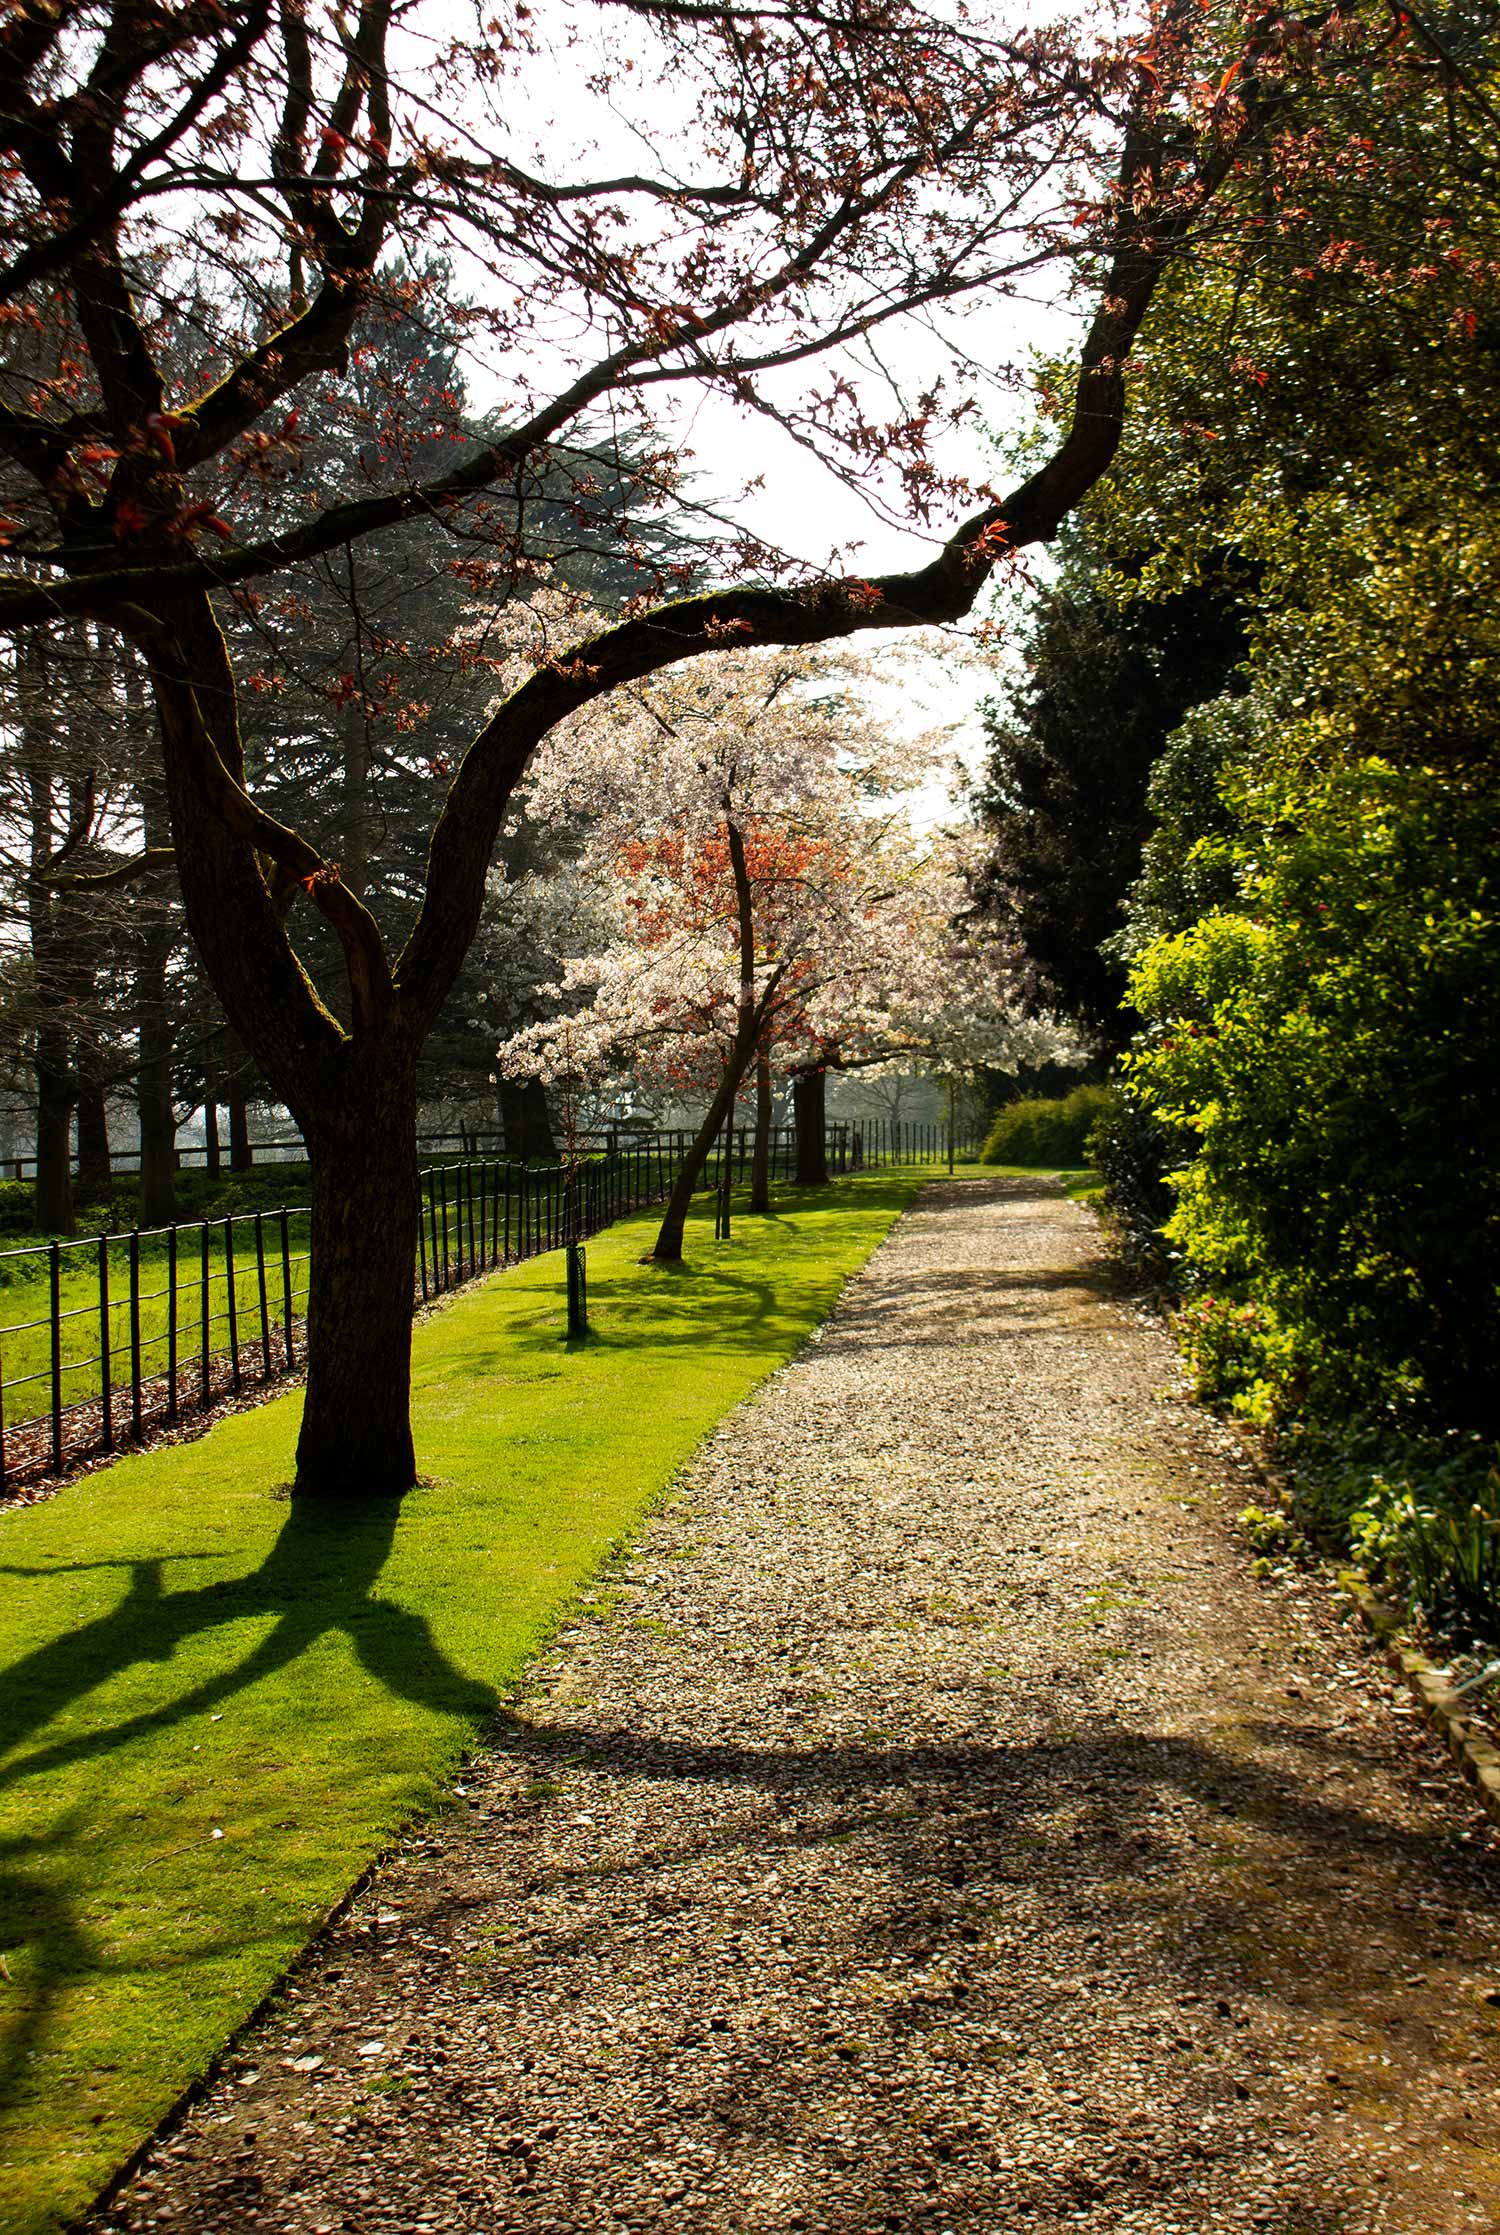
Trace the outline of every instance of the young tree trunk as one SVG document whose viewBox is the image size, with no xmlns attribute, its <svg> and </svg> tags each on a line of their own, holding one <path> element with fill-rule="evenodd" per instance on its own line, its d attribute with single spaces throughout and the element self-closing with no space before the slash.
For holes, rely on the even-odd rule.
<svg viewBox="0 0 1500 2235">
<path fill-rule="evenodd" d="M 826 1069 L 821 1065 L 798 1074 L 793 1083 L 793 1096 L 797 1184 L 805 1186 L 826 1184 L 829 1176 L 826 1152 Z"/>
<path fill-rule="evenodd" d="M 336 1499 L 399 1495 L 412 1486 L 416 1469 L 409 1410 L 413 1286 L 419 1207 L 416 1144 L 415 1059 L 391 1054 L 384 1065 L 372 1049 L 364 1061 L 352 1064 L 341 1116 L 304 1126 L 312 1165 L 308 1374 L 294 1485 L 296 1496 Z"/>
<path fill-rule="evenodd" d="M 652 1255 L 655 1262 L 680 1263 L 687 1212 L 714 1139 L 732 1112 L 742 1082 L 755 1054 L 776 979 L 768 986 L 758 1006 L 755 997 L 755 941 L 753 895 L 742 832 L 731 815 L 725 814 L 724 826 L 736 898 L 739 958 L 739 985 L 734 1036 L 721 1083 L 674 1182 Z"/>
<path fill-rule="evenodd" d="M 248 1129 L 248 1095 L 246 1083 L 241 1074 L 230 1079 L 226 1088 L 229 1132 L 229 1160 L 231 1172 L 241 1172 L 253 1169 L 253 1150 Z"/>
<path fill-rule="evenodd" d="M 33 1203 L 34 1225 L 41 1232 L 70 1235 L 75 1231 L 71 1161 L 71 1122 L 74 1086 L 69 1069 L 67 1032 L 60 1024 L 39 1025 L 34 1039 L 34 1064 L 37 1082 L 36 1121 L 37 1166 Z"/>
<path fill-rule="evenodd" d="M 748 1050 L 743 1058 L 731 1059 L 718 1089 L 676 1175 L 651 1255 L 654 1262 L 681 1263 L 686 1217 L 710 1152 L 732 1108 L 748 1064 Z"/>
<path fill-rule="evenodd" d="M 769 1213 L 771 1206 L 770 1181 L 770 1158 L 773 1099 L 771 1071 L 768 1058 L 762 1054 L 756 1061 L 756 1086 L 755 1125 L 751 1177 L 750 1212 Z"/>
<path fill-rule="evenodd" d="M 86 1196 L 107 1192 L 111 1176 L 111 1156 L 106 1105 L 103 1084 L 93 1072 L 98 1060 L 98 1047 L 79 1045 L 78 1056 L 80 1075 L 77 1106 L 78 1181 L 79 1194 Z"/>
<path fill-rule="evenodd" d="M 203 1103 L 205 1146 L 205 1169 L 207 1176 L 218 1179 L 221 1169 L 221 1156 L 217 1102 L 210 1094 Z"/>
</svg>

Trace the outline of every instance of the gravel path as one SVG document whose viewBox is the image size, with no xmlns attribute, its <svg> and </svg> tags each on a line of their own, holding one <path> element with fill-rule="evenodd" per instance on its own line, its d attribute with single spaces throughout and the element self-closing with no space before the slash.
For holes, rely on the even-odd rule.
<svg viewBox="0 0 1500 2235">
<path fill-rule="evenodd" d="M 1500 2226 L 1500 1870 L 1484 1820 L 1359 1638 L 1335 1623 L 1321 1588 L 1257 1584 L 1224 1519 L 1248 1495 L 1229 1440 L 1185 1402 L 1165 1337 L 1108 1292 L 1089 1215 L 1036 1183 L 968 1177 L 930 1189 L 853 1284 L 821 1336 L 724 1425 L 556 1650 L 448 1815 L 411 1838 L 208 2096 L 106 2216 L 111 2229 L 449 2230 L 454 2235 L 644 2229 L 675 2235 L 1093 2230 L 1427 2235 Z"/>
</svg>

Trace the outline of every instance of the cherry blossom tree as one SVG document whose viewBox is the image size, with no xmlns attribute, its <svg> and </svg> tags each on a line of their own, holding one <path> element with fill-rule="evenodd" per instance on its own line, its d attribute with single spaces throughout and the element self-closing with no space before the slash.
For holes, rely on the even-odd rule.
<svg viewBox="0 0 1500 2235">
<path fill-rule="evenodd" d="M 752 1067 L 759 1073 L 757 1165 L 762 1168 L 770 1066 L 791 1072 L 894 1062 L 995 1061 L 1024 1030 L 1009 999 L 1010 957 L 996 941 L 957 930 L 969 893 L 959 849 L 947 834 L 918 834 L 902 796 L 935 748 L 883 734 L 865 708 L 861 670 L 845 656 L 729 653 L 712 666 L 617 695 L 563 727 L 541 755 L 532 811 L 578 817 L 590 831 L 581 875 L 613 888 L 616 934 L 603 950 L 572 957 L 557 987 L 558 1015 L 513 1035 L 500 1052 L 503 1069 L 570 1087 L 622 1076 L 703 1099 L 703 1114 L 675 1179 L 653 1254 L 659 1262 L 680 1261 L 687 1206 Z"/>
</svg>

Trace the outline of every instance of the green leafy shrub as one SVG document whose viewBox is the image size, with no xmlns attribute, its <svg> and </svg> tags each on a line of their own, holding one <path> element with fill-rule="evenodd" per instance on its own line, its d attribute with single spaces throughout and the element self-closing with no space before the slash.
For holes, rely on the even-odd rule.
<svg viewBox="0 0 1500 2235">
<path fill-rule="evenodd" d="M 1441 1628 L 1463 1625 L 1492 1638 L 1500 1625 L 1500 1469 L 1492 1462 L 1479 1471 L 1467 1451 L 1425 1472 L 1379 1472 L 1367 1481 L 1364 1499 L 1349 1517 L 1348 1540 L 1363 1566 L 1376 1580 L 1403 1596 L 1410 1610 L 1422 1612 Z"/>
<path fill-rule="evenodd" d="M 1057 1169 L 1083 1166 L 1086 1159 L 1088 1140 L 1093 1126 L 1112 1101 L 1111 1089 L 1087 1084 L 1058 1099 L 1025 1099 L 1007 1105 L 996 1115 L 980 1155 L 983 1163 Z"/>
<path fill-rule="evenodd" d="M 1174 1328 L 1200 1397 L 1225 1406 L 1258 1427 L 1271 1426 L 1288 1403 L 1295 1386 L 1299 1344 L 1260 1303 L 1206 1292 L 1191 1299 L 1175 1315 Z"/>
<path fill-rule="evenodd" d="M 1468 1630 L 1500 1640 L 1500 1479 L 1494 1449 L 1475 1433 L 1400 1433 L 1387 1418 L 1372 1417 L 1334 1427 L 1298 1424 L 1278 1437 L 1279 1455 L 1290 1472 L 1292 1525 L 1317 1543 L 1348 1548 L 1376 1586 L 1426 1617 L 1440 1631 Z"/>
<path fill-rule="evenodd" d="M 309 1199 L 310 1173 L 305 1163 L 266 1162 L 238 1174 L 225 1167 L 214 1177 L 200 1167 L 186 1167 L 175 1176 L 176 1222 L 188 1224 L 198 1219 L 277 1211 L 283 1204 L 306 1205 Z M 136 1174 L 117 1174 L 104 1192 L 76 1198 L 75 1219 L 78 1236 L 126 1231 L 140 1224 L 140 1184 Z M 47 1239 L 34 1230 L 34 1189 L 32 1181 L 0 1181 L 0 1236 L 7 1247 L 25 1247 Z M 30 1270 L 10 1272 L 0 1264 L 0 1286 L 9 1278 L 30 1277 Z"/>
<path fill-rule="evenodd" d="M 1313 777 L 1263 781 L 1244 800 L 1240 907 L 1209 912 L 1188 932 L 1159 939 L 1139 958 L 1131 993 L 1151 1027 L 1129 1059 L 1132 1089 L 1165 1127 L 1184 1129 L 1196 1145 L 1165 1230 L 1207 1303 L 1184 1330 L 1201 1382 L 1263 1420 L 1384 1418 L 1394 1426 L 1488 1430 L 1500 1417 L 1500 1099 L 1493 1090 L 1493 1050 L 1500 1041 L 1500 926 L 1493 866 L 1500 857 L 1500 800 L 1486 782 L 1369 759 Z"/>
<path fill-rule="evenodd" d="M 1251 1504 L 1237 1514 L 1237 1525 L 1256 1554 L 1252 1571 L 1258 1576 L 1266 1576 L 1309 1561 L 1313 1556 L 1313 1548 L 1292 1516 L 1278 1508 L 1266 1508 Z"/>
</svg>

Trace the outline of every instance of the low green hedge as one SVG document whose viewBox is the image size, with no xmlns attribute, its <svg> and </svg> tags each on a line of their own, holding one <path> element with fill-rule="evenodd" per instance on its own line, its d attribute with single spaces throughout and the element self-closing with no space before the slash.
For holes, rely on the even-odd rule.
<svg viewBox="0 0 1500 2235">
<path fill-rule="evenodd" d="M 1111 1107 L 1111 1090 L 1100 1085 L 1083 1085 L 1059 1099 L 1023 1099 L 1007 1105 L 996 1115 L 981 1152 L 982 1163 L 1042 1168 L 1077 1168 L 1087 1164 L 1087 1141 L 1095 1122 Z"/>
</svg>

